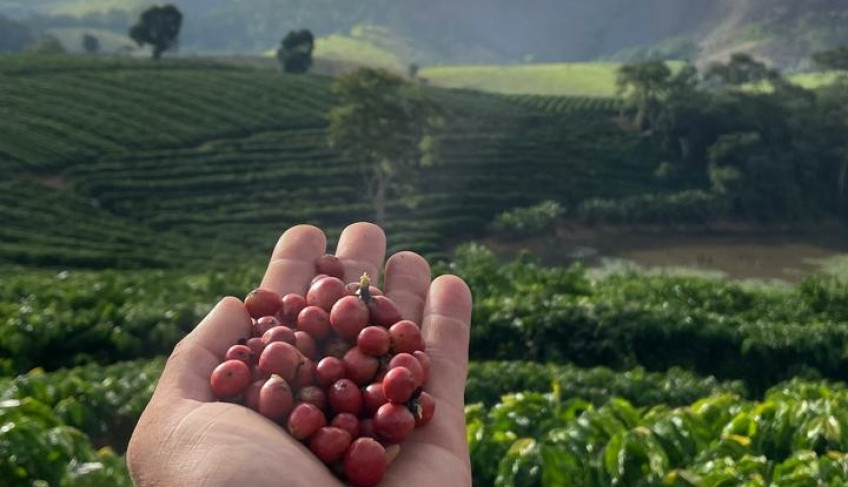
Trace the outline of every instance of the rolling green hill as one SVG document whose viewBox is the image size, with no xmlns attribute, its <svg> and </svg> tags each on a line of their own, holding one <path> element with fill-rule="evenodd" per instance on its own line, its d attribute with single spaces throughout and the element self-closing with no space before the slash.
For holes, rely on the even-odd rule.
<svg viewBox="0 0 848 487">
<path fill-rule="evenodd" d="M 3 220 L 0 262 L 91 267 L 148 267 L 250 251 L 261 257 L 282 229 L 296 222 L 312 222 L 327 227 L 332 235 L 349 222 L 372 217 L 359 168 L 341 163 L 325 143 L 325 114 L 334 102 L 327 77 L 284 75 L 274 70 L 241 68 L 208 62 L 153 63 L 143 60 L 73 57 L 43 58 L 7 57 L 0 60 L 0 80 L 4 93 L 0 127 L 8 136 L 0 140 L 0 167 L 8 176 L 0 210 Z M 654 185 L 651 174 L 660 156 L 638 135 L 621 132 L 611 120 L 614 101 L 562 98 L 505 97 L 469 92 L 428 88 L 433 98 L 450 110 L 450 125 L 441 140 L 444 163 L 421 177 L 418 196 L 390 201 L 388 227 L 392 248 L 411 248 L 436 256 L 447 249 L 446 242 L 477 235 L 500 211 L 550 198 L 570 205 L 590 197 L 621 197 L 641 193 Z"/>
<path fill-rule="evenodd" d="M 348 222 L 373 217 L 360 168 L 342 163 L 326 143 L 326 114 L 334 103 L 329 77 L 285 75 L 274 69 L 240 67 L 230 62 L 175 60 L 157 63 L 127 58 L 5 56 L 0 59 L 0 86 L 4 94 L 0 110 L 0 169 L 4 170 L 0 214 L 6 224 L 0 230 L 0 263 L 87 267 L 165 267 L 194 260 L 218 261 L 239 252 L 263 256 L 282 229 L 296 222 L 310 222 L 325 226 L 333 237 Z M 440 141 L 442 164 L 425 172 L 416 183 L 418 191 L 414 197 L 398 196 L 390 201 L 388 227 L 392 249 L 411 248 L 432 256 L 443 255 L 450 243 L 480 235 L 495 216 L 506 210 L 551 199 L 573 209 L 590 202 L 589 214 L 616 199 L 635 205 L 671 205 L 661 195 L 692 189 L 707 189 L 709 182 L 694 172 L 663 183 L 654 175 L 667 156 L 656 140 L 621 130 L 613 119 L 620 107 L 615 99 L 595 96 L 503 95 L 428 87 L 427 92 L 451 113 Z M 612 77 L 612 64 L 599 69 L 583 66 L 586 91 L 592 78 Z M 534 70 L 508 66 L 518 77 L 532 75 Z"/>
<path fill-rule="evenodd" d="M 316 40 L 314 56 L 319 59 L 323 59 L 379 67 L 397 71 L 404 69 L 403 60 L 394 52 L 371 43 L 366 40 L 353 37 L 333 34 Z"/>
</svg>

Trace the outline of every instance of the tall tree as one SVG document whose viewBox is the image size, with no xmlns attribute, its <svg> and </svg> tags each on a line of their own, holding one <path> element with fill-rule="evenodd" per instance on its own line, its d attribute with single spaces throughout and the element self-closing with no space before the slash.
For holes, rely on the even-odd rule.
<svg viewBox="0 0 848 487">
<path fill-rule="evenodd" d="M 312 57 L 315 41 L 313 35 L 308 29 L 290 31 L 281 42 L 277 52 L 277 58 L 281 66 L 286 73 L 306 73 L 312 65 Z"/>
<path fill-rule="evenodd" d="M 163 6 L 153 6 L 142 12 L 136 24 L 132 26 L 129 32 L 130 38 L 140 46 L 147 44 L 151 45 L 153 59 L 159 59 L 164 52 L 177 46 L 183 19 L 182 13 L 174 5 L 165 5 Z"/>
<path fill-rule="evenodd" d="M 97 54 L 100 50 L 100 43 L 98 38 L 88 33 L 84 33 L 82 37 L 82 45 L 85 52 L 89 54 Z"/>
<path fill-rule="evenodd" d="M 338 150 L 345 161 L 362 166 L 369 195 L 374 206 L 376 222 L 383 223 L 386 218 L 386 201 L 391 191 L 401 189 L 408 195 L 413 189 L 410 183 L 421 168 L 431 166 L 438 162 L 438 146 L 435 136 L 436 131 L 442 126 L 444 115 L 441 109 L 425 95 L 419 87 L 381 69 L 363 68 L 338 78 L 334 83 L 333 90 L 341 103 L 329 112 L 330 123 L 328 139 L 330 146 Z"/>
<path fill-rule="evenodd" d="M 618 70 L 616 80 L 618 96 L 623 98 L 625 105 L 635 110 L 634 126 L 640 130 L 652 125 L 658 114 L 661 107 L 661 101 L 671 86 L 673 74 L 664 61 L 649 61 L 622 65 Z"/>
</svg>

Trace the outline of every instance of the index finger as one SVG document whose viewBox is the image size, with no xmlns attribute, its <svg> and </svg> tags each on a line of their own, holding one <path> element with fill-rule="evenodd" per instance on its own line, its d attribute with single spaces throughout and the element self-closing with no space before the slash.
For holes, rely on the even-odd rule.
<svg viewBox="0 0 848 487">
<path fill-rule="evenodd" d="M 271 290 L 282 296 L 291 293 L 305 295 L 309 285 L 316 273 L 316 261 L 326 252 L 326 237 L 322 231 L 316 227 L 309 225 L 298 225 L 287 230 L 280 238 L 274 250 L 262 282 L 261 287 Z"/>
</svg>

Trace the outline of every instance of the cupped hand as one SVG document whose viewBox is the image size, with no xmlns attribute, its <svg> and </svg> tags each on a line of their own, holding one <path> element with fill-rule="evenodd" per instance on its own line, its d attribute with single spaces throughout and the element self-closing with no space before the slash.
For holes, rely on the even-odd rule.
<svg viewBox="0 0 848 487">
<path fill-rule="evenodd" d="M 137 487 L 292 486 L 344 486 L 308 449 L 277 425 L 244 406 L 215 401 L 208 382 L 213 369 L 221 362 L 228 347 L 250 334 L 250 318 L 239 298 L 224 298 L 194 330 L 174 348 L 155 391 L 130 440 L 127 459 L 133 481 Z M 472 295 L 463 281 L 455 276 L 442 276 L 432 281 L 429 266 L 423 258 L 409 251 L 393 255 L 385 265 L 385 293 L 395 301 L 403 317 L 421 324 L 432 366 L 426 389 L 435 397 L 437 406 L 433 420 L 406 439 L 380 485 L 387 487 L 471 486 L 471 473 L 465 434 L 464 401 Z M 315 260 L 326 252 L 326 237 L 320 229 L 304 225 L 291 228 L 280 237 L 261 285 L 282 295 L 289 293 L 305 293 L 315 273 Z M 345 282 L 356 281 L 364 272 L 377 277 L 385 259 L 386 237 L 378 226 L 360 222 L 345 229 L 340 238 L 336 254 L 345 265 Z"/>
</svg>

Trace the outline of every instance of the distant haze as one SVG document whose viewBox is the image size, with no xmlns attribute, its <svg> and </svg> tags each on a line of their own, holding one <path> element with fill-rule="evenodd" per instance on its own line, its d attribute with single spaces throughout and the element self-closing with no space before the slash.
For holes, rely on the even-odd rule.
<svg viewBox="0 0 848 487">
<path fill-rule="evenodd" d="M 848 0 L 426 0 L 223 0 L 185 0 L 173 2 L 187 13 L 184 47 L 197 52 L 262 52 L 273 47 L 288 29 L 311 27 L 319 37 L 334 34 L 348 35 L 357 24 L 383 27 L 394 36 L 380 45 L 408 60 L 426 64 L 445 63 L 586 61 L 625 55 L 638 56 L 662 42 L 662 48 L 651 50 L 679 58 L 694 50 L 697 61 L 726 55 L 732 50 L 747 50 L 783 67 L 796 67 L 813 51 L 848 42 Z M 133 16 L 143 1 L 98 0 L 0 0 L 0 12 L 20 18 L 35 10 L 42 13 L 71 12 L 77 14 L 131 6 Z M 404 48 L 394 49 L 398 38 L 403 40 Z"/>
</svg>

